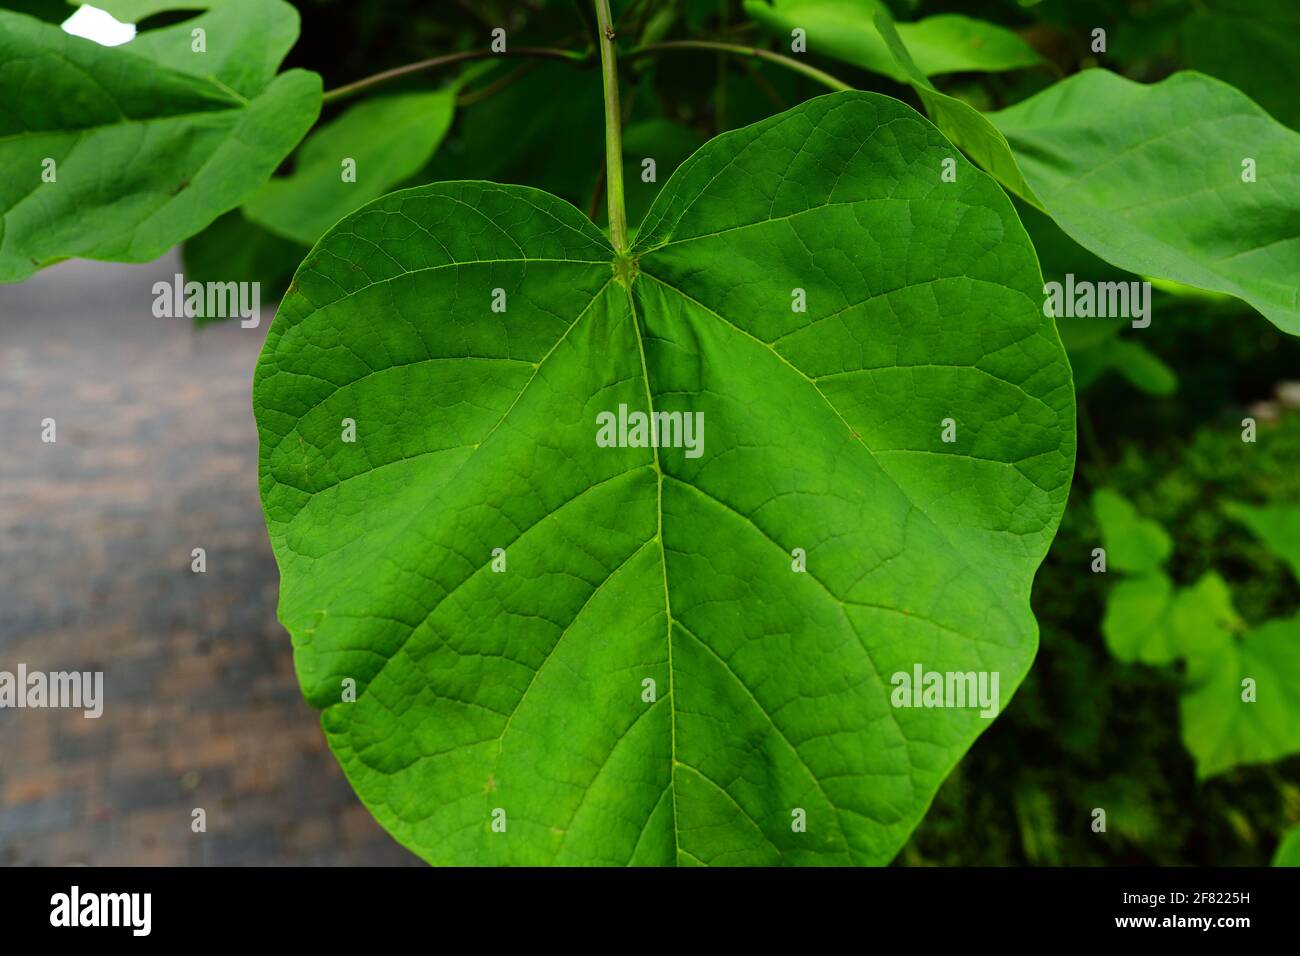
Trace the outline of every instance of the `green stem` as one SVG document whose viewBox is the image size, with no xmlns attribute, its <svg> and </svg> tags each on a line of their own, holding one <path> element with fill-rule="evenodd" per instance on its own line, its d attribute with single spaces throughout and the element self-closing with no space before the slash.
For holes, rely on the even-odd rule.
<svg viewBox="0 0 1300 956">
<path fill-rule="evenodd" d="M 616 54 L 613 42 L 615 34 L 608 0 L 594 0 L 597 19 L 603 80 L 606 129 L 606 188 L 610 237 L 615 250 L 621 256 L 628 250 L 628 238 L 624 196 L 621 126 L 622 115 L 620 111 Z"/>
<path fill-rule="evenodd" d="M 577 63 L 585 63 L 591 54 L 584 52 L 538 47 L 517 47 L 500 53 L 485 49 L 458 52 L 408 64 L 390 69 L 325 92 L 321 100 L 326 103 L 332 102 L 400 77 L 419 72 L 466 61 L 506 56 L 535 57 L 566 60 Z"/>
<path fill-rule="evenodd" d="M 793 58 L 761 48 L 711 41 L 680 40 L 646 44 L 625 54 L 628 59 L 662 51 L 697 49 L 731 53 L 754 57 L 778 64 L 808 77 L 835 91 L 852 90 L 852 86 L 827 73 Z"/>
</svg>

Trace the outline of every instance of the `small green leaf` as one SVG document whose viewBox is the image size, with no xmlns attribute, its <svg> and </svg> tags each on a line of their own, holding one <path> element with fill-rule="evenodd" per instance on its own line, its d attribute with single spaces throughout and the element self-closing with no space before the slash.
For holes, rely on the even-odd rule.
<svg viewBox="0 0 1300 956">
<path fill-rule="evenodd" d="M 891 98 L 852 91 L 823 97 L 704 145 L 664 185 L 626 258 L 571 205 L 534 189 L 477 182 L 442 183 L 389 194 L 342 219 L 313 249 L 275 319 L 255 376 L 262 495 L 281 578 L 280 618 L 293 637 L 298 676 L 353 787 L 393 836 L 432 863 L 770 864 L 885 863 L 898 851 L 950 769 L 989 722 L 976 708 L 895 707 L 898 673 L 998 673 L 1003 704 L 1027 672 L 1037 641 L 1028 590 L 1064 507 L 1074 456 L 1074 403 L 1065 356 L 1041 302 L 1035 254 L 1004 193 L 970 165 L 948 184 L 934 173 L 953 148 L 911 109 Z M 704 418 L 697 444 L 602 446 L 600 417 L 620 410 Z"/>
<path fill-rule="evenodd" d="M 805 30 L 808 53 L 835 58 L 905 83 L 910 81 L 906 71 L 894 59 L 873 22 L 874 15 L 889 12 L 883 3 L 872 0 L 745 0 L 744 9 L 761 25 L 788 43 L 793 29 Z M 910 23 L 898 23 L 897 29 L 922 72 L 929 76 L 960 72 L 998 72 L 1039 65 L 1043 59 L 1015 33 L 996 24 L 955 14 L 941 14 Z"/>
<path fill-rule="evenodd" d="M 313 132 L 300 148 L 292 175 L 269 180 L 243 207 L 246 217 L 277 234 L 311 246 L 335 222 L 417 172 L 433 154 L 452 123 L 457 86 L 438 91 L 409 93 L 367 99 L 349 108 L 339 118 Z"/>
<path fill-rule="evenodd" d="M 1291 505 L 1256 506 L 1244 503 L 1228 502 L 1225 506 L 1226 513 L 1243 524 L 1266 546 L 1288 564 L 1296 578 L 1300 582 L 1300 507 Z"/>
<path fill-rule="evenodd" d="M 1137 573 L 1146 573 L 1158 570 L 1172 552 L 1172 542 L 1166 531 L 1155 521 L 1140 517 L 1131 503 L 1111 489 L 1103 488 L 1095 492 L 1092 501 L 1093 512 L 1100 527 L 1103 543 L 1106 550 L 1108 569 Z"/>
<path fill-rule="evenodd" d="M 1202 651 L 1188 658 L 1188 687 L 1180 699 L 1183 741 L 1196 760 L 1198 778 L 1206 778 L 1240 765 L 1271 762 L 1300 750 L 1300 616 L 1268 622 L 1252 629 L 1242 639 L 1223 641 L 1215 648 Z"/>
<path fill-rule="evenodd" d="M 0 118 L 0 212 L 0 281 L 18 281 L 48 262 L 72 256 L 127 262 L 148 262 L 241 203 L 266 179 L 313 123 L 320 107 L 321 83 L 317 74 L 296 70 L 282 74 L 250 101 L 222 83 L 165 67 L 120 48 L 106 48 L 22 15 L 0 11 L 0 99 L 11 105 Z"/>
</svg>

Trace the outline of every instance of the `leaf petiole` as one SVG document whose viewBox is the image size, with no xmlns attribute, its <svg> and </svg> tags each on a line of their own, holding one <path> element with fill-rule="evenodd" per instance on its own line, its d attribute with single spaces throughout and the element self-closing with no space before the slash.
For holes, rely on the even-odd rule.
<svg viewBox="0 0 1300 956">
<path fill-rule="evenodd" d="M 622 114 L 620 110 L 616 53 L 613 42 L 615 34 L 608 0 L 594 0 L 597 20 L 602 69 L 606 126 L 606 190 L 611 244 L 620 256 L 628 250 L 628 235 L 625 209 L 621 130 Z"/>
</svg>

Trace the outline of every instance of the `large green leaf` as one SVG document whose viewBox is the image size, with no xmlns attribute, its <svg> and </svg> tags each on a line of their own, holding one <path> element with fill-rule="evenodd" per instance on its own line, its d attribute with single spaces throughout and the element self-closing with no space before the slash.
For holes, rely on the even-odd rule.
<svg viewBox="0 0 1300 956">
<path fill-rule="evenodd" d="M 457 85 L 443 90 L 400 94 L 367 99 L 345 111 L 338 119 L 314 132 L 303 145 L 291 176 L 271 179 L 244 206 L 246 217 L 278 235 L 310 245 L 343 216 L 379 196 L 419 170 L 428 161 L 452 123 Z M 351 160 L 354 178 L 344 179 L 344 161 Z"/>
<path fill-rule="evenodd" d="M 0 11 L 0 167 L 7 173 L 0 181 L 0 281 L 18 281 L 47 263 L 71 256 L 133 262 L 151 260 L 242 202 L 269 175 L 307 131 L 319 111 L 321 83 L 317 74 L 296 70 L 281 74 L 251 100 L 223 83 L 167 67 L 121 48 L 105 48 L 24 16 Z M 43 181 L 48 159 L 54 161 L 55 182 Z"/>
<path fill-rule="evenodd" d="M 1300 616 L 1270 621 L 1251 629 L 1242 639 L 1223 640 L 1214 647 L 1204 647 L 1188 658 L 1188 688 L 1180 699 L 1183 741 L 1196 760 L 1198 777 L 1209 777 L 1237 765 L 1270 762 L 1300 750 Z M 1248 691 L 1247 679 L 1254 684 Z"/>
<path fill-rule="evenodd" d="M 1179 73 L 1148 87 L 1103 70 L 1085 70 L 1010 108 L 987 116 L 1009 142 L 1022 174 L 1045 209 L 1070 236 L 1103 259 L 1123 269 L 1240 297 L 1288 333 L 1300 332 L 1300 135 L 1277 123 L 1243 94 L 1220 81 L 1195 73 Z M 1256 182 L 1243 182 L 1243 161 L 1254 160 Z"/>
<path fill-rule="evenodd" d="M 895 60 L 872 20 L 875 15 L 888 12 L 883 3 L 872 0 L 745 0 L 744 9 L 760 24 L 788 42 L 794 29 L 805 30 L 808 52 L 832 57 L 903 82 L 910 82 L 906 72 Z M 943 14 L 896 26 L 920 69 L 927 75 L 972 71 L 997 72 L 1037 65 L 1043 61 L 1039 55 L 1015 33 L 996 24 L 955 14 Z"/>
<path fill-rule="evenodd" d="M 898 850 L 954 764 L 989 721 L 976 710 L 892 707 L 893 674 L 926 671 L 997 672 L 1004 703 L 1027 671 L 1037 642 L 1028 589 L 1063 509 L 1074 458 L 1073 398 L 1065 356 L 1041 305 L 1041 278 L 1027 237 L 1001 189 L 963 159 L 952 184 L 938 175 L 953 149 L 929 123 L 890 97 L 853 92 L 825 96 L 706 144 L 663 187 L 626 259 L 575 208 L 539 190 L 477 182 L 441 183 L 387 195 L 346 218 L 324 237 L 302 266 L 271 327 L 255 378 L 262 495 L 281 578 L 280 618 L 292 636 L 299 679 L 357 793 L 397 839 L 433 863 L 886 863 Z M 597 416 L 620 409 L 704 415 L 698 458 L 684 447 L 601 447 Z M 807 312 L 792 311 L 796 288 L 807 293 Z M 506 295 L 507 311 L 493 312 L 494 289 Z"/>
</svg>

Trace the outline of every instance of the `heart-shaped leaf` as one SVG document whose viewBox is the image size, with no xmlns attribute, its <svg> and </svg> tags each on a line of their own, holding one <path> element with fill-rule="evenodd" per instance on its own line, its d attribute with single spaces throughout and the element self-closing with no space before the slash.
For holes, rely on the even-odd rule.
<svg viewBox="0 0 1300 956">
<path fill-rule="evenodd" d="M 0 281 L 18 281 L 45 264 L 72 256 L 128 262 L 150 261 L 240 203 L 264 181 L 307 131 L 320 111 L 321 83 L 317 74 L 296 70 L 281 74 L 250 99 L 220 80 L 170 68 L 122 48 L 106 48 L 20 14 L 0 12 L 0 164 L 6 174 L 0 181 Z M 224 42 L 241 43 L 240 37 L 228 33 Z M 246 26 L 253 31 L 264 22 L 257 20 Z M 255 49 L 265 49 L 245 33 Z"/>
<path fill-rule="evenodd" d="M 433 863 L 885 863 L 898 851 L 948 772 L 1027 672 L 1037 642 L 1028 589 L 1061 515 L 1074 462 L 1073 397 L 1065 355 L 1041 304 L 1041 275 L 1011 204 L 993 181 L 958 157 L 955 183 L 942 176 L 956 149 L 915 112 L 889 97 L 852 92 L 825 96 L 706 144 L 677 170 L 653 204 L 630 255 L 620 256 L 577 209 L 538 190 L 476 182 L 443 183 L 386 195 L 343 220 L 311 252 L 271 327 L 255 379 L 263 503 L 282 578 L 279 616 L 292 636 L 300 681 L 357 793 L 400 841 Z M 969 675 L 969 697 L 904 693 L 918 669 L 928 675 Z M 633 418 L 651 412 L 664 440 L 651 448 Z"/>
</svg>

